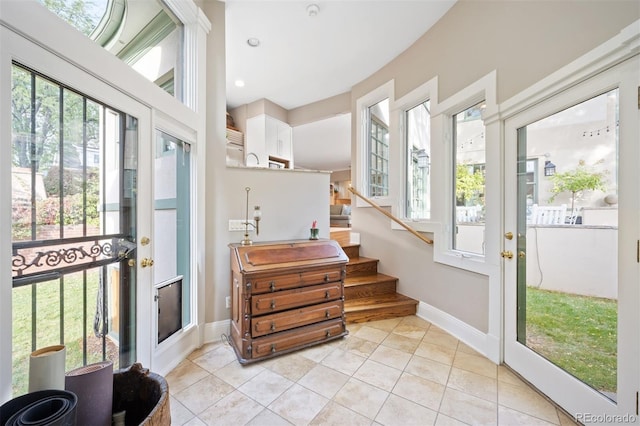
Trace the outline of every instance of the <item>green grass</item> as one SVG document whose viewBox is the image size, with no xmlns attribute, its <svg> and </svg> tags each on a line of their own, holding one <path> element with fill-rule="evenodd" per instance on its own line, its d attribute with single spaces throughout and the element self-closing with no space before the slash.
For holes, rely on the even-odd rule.
<svg viewBox="0 0 640 426">
<path fill-rule="evenodd" d="M 63 343 L 66 347 L 66 371 L 83 366 L 83 327 L 84 317 L 83 308 L 84 302 L 83 279 L 82 272 L 65 276 L 63 297 L 64 303 L 64 337 L 61 336 L 60 323 L 60 304 L 61 298 L 60 281 L 56 280 L 13 289 L 13 395 L 17 396 L 27 392 L 28 386 L 29 357 L 32 351 L 32 292 L 35 287 L 36 313 L 36 336 L 35 349 Z M 93 334 L 93 321 L 96 304 L 96 298 L 99 281 L 97 270 L 89 270 L 87 274 L 87 307 L 86 330 L 90 348 L 87 355 L 87 364 L 103 360 L 101 348 Z"/>
<path fill-rule="evenodd" d="M 527 287 L 527 297 L 526 322 L 527 346 L 592 387 L 602 392 L 616 392 L 617 336 L 617 302 L 614 300 L 582 296 L 536 289 L 532 287 Z"/>
</svg>

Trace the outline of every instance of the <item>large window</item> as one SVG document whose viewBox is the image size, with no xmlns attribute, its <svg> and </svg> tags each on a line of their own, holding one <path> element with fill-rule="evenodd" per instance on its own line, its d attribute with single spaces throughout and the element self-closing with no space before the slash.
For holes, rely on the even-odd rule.
<svg viewBox="0 0 640 426">
<path fill-rule="evenodd" d="M 39 0 L 48 8 L 62 19 L 104 48 L 118 57 L 148 79 L 169 93 L 180 98 L 180 85 L 182 45 L 182 25 L 161 0 L 130 1 L 126 0 Z"/>
<path fill-rule="evenodd" d="M 369 108 L 369 162 L 368 166 L 369 172 L 369 191 L 368 195 L 371 197 L 385 197 L 389 195 L 389 100 L 385 99 L 370 107 Z"/>
<path fill-rule="evenodd" d="M 453 153 L 455 175 L 453 180 L 454 186 L 454 215 L 455 231 L 453 235 L 453 249 L 483 255 L 485 248 L 484 240 L 485 218 L 484 214 L 485 208 L 485 165 L 486 161 L 485 142 L 485 129 L 481 114 L 484 101 L 453 115 Z"/>
<path fill-rule="evenodd" d="M 406 196 L 405 217 L 412 219 L 430 219 L 430 183 L 429 179 L 430 169 L 430 104 L 428 100 L 404 112 L 405 114 L 405 135 L 407 166 L 406 175 Z"/>
</svg>

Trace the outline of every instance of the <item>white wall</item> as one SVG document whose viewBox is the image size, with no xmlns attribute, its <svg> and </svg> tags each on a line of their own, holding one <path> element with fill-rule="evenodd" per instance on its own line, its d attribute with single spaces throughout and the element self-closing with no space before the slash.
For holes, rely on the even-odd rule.
<svg viewBox="0 0 640 426">
<path fill-rule="evenodd" d="M 618 238 L 617 227 L 594 227 L 575 225 L 549 227 L 532 225 L 528 227 L 526 238 L 527 243 L 526 254 L 526 275 L 527 285 L 547 290 L 613 299 L 617 299 L 618 277 Z"/>
</svg>

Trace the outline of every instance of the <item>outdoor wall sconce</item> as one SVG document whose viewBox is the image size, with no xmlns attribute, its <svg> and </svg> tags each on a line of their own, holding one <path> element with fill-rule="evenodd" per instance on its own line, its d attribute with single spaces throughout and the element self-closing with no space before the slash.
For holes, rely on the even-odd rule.
<svg viewBox="0 0 640 426">
<path fill-rule="evenodd" d="M 428 175 L 429 171 L 429 164 L 430 156 L 427 154 L 425 149 L 421 149 L 416 152 L 417 160 L 417 164 L 418 168 L 423 169 Z"/>
<path fill-rule="evenodd" d="M 249 237 L 249 227 L 253 227 L 256 231 L 256 235 L 259 235 L 259 223 L 261 219 L 262 214 L 261 213 L 260 206 L 254 206 L 253 216 L 253 220 L 251 223 L 248 219 L 249 203 L 249 193 L 251 189 L 250 187 L 245 187 L 246 195 L 246 206 L 244 226 L 244 237 L 240 244 L 243 246 L 252 245 L 252 241 Z"/>
<path fill-rule="evenodd" d="M 551 176 L 555 175 L 556 171 L 556 165 L 551 162 L 552 161 L 546 160 L 545 159 L 544 174 L 546 176 Z"/>
</svg>

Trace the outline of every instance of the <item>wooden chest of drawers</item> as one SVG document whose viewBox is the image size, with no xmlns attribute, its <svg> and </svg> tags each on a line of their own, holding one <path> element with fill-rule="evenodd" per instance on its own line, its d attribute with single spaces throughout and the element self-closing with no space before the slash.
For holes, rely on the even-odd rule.
<svg viewBox="0 0 640 426">
<path fill-rule="evenodd" d="M 348 258 L 337 242 L 330 240 L 272 242 L 249 245 L 231 244 L 231 314 L 230 341 L 241 364 L 272 357 L 341 337 L 347 334 L 344 311 L 344 281 Z"/>
</svg>

